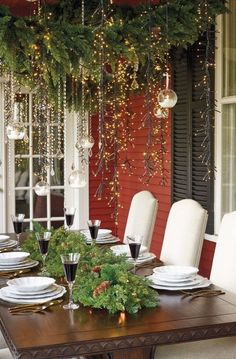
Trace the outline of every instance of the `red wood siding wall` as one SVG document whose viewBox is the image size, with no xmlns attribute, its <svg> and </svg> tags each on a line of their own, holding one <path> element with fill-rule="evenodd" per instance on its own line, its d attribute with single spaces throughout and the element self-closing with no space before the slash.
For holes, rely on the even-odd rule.
<svg viewBox="0 0 236 359">
<path fill-rule="evenodd" d="M 116 234 L 116 230 L 114 218 L 113 219 L 114 208 L 108 206 L 108 199 L 103 196 L 102 195 L 102 199 L 98 199 L 95 194 L 99 185 L 101 181 L 101 174 L 95 177 L 94 174 L 97 170 L 98 152 L 99 152 L 98 145 L 98 116 L 94 115 L 91 120 L 92 122 L 92 135 L 95 141 L 95 144 L 92 150 L 93 154 L 90 159 L 89 174 L 90 172 L 89 179 L 89 214 L 91 219 L 99 219 L 103 222 L 101 224 L 102 228 L 106 228 L 111 229 Z"/>
<path fill-rule="evenodd" d="M 120 197 L 120 201 L 121 207 L 119 211 L 118 224 L 116 228 L 112 216 L 114 209 L 108 207 L 106 199 L 98 200 L 94 198 L 94 194 L 101 179 L 90 176 L 90 215 L 92 218 L 99 217 L 102 221 L 102 227 L 112 229 L 122 240 L 124 232 L 130 204 L 134 194 L 142 190 L 150 190 L 158 200 L 158 210 L 151 248 L 151 249 L 158 257 L 161 249 L 167 219 L 171 203 L 171 185 L 170 181 L 171 175 L 171 166 L 170 162 L 171 156 L 171 125 L 170 120 L 168 126 L 166 147 L 167 151 L 167 162 L 166 167 L 169 172 L 168 184 L 164 187 L 159 184 L 160 180 L 159 176 L 154 177 L 148 185 L 143 184 L 139 178 L 143 171 L 143 153 L 146 149 L 147 135 L 147 130 L 138 130 L 140 126 L 142 117 L 141 113 L 143 109 L 143 97 L 136 97 L 130 104 L 130 110 L 136 114 L 134 118 L 134 128 L 136 129 L 135 142 L 135 148 L 130 148 L 129 153 L 131 158 L 135 160 L 134 162 L 136 169 L 132 176 L 128 176 L 127 173 L 120 172 L 120 184 L 121 188 Z M 205 240 L 203 246 L 202 255 L 200 261 L 200 274 L 209 277 L 215 248 L 215 243 Z M 120 5 L 124 4 L 137 5 L 142 0 L 116 0 L 116 3 Z M 97 119 L 94 115 L 93 122 L 93 135 L 96 140 L 97 137 Z M 96 169 L 96 158 L 92 157 L 90 163 L 90 173 Z M 158 4 L 158 0 L 152 2 Z M 96 154 L 97 148 L 93 150 Z"/>
<path fill-rule="evenodd" d="M 160 180 L 159 176 L 154 177 L 148 185 L 144 184 L 140 181 L 140 177 L 143 173 L 143 153 L 146 149 L 147 133 L 146 129 L 139 129 L 142 120 L 143 102 L 143 96 L 134 98 L 129 106 L 130 111 L 135 114 L 133 121 L 135 131 L 135 147 L 130 149 L 128 153 L 128 157 L 134 160 L 134 165 L 136 169 L 131 177 L 127 173 L 120 171 L 120 184 L 121 188 L 120 197 L 120 201 L 121 207 L 119 211 L 118 224 L 116 228 L 113 217 L 114 208 L 108 206 L 108 200 L 105 198 L 98 200 L 94 195 L 100 182 L 100 176 L 94 177 L 93 173 L 97 168 L 96 163 L 98 157 L 94 155 L 98 152 L 97 142 L 98 138 L 98 117 L 94 115 L 92 119 L 93 129 L 93 137 L 95 138 L 96 144 L 93 149 L 94 154 L 90 160 L 90 180 L 89 185 L 90 197 L 90 218 L 98 218 L 102 220 L 102 227 L 111 229 L 115 233 L 122 239 L 123 238 L 129 207 L 134 194 L 142 190 L 150 190 L 158 200 L 158 211 L 151 248 L 151 249 L 158 257 L 161 249 L 167 219 L 171 203 L 171 191 L 170 176 L 171 166 L 170 162 L 171 150 L 171 140 L 170 136 L 171 130 L 171 124 L 168 120 L 168 134 L 166 146 L 168 152 L 166 157 L 167 163 L 166 165 L 169 172 L 168 184 L 164 187 L 159 184 Z M 203 246 L 203 248 L 199 266 L 200 270 L 200 274 L 209 277 L 215 248 L 215 243 L 205 240 Z"/>
<path fill-rule="evenodd" d="M 133 159 L 135 168 L 134 174 L 132 176 L 128 176 L 126 172 L 120 171 L 120 184 L 121 188 L 120 197 L 121 206 L 118 219 L 119 224 L 118 227 L 118 234 L 119 238 L 123 238 L 128 212 L 133 195 L 138 192 L 144 190 L 149 190 L 158 200 L 158 211 L 151 248 L 153 252 L 159 255 L 162 243 L 165 226 L 170 206 L 170 189 L 171 191 L 170 182 L 170 121 L 168 128 L 168 134 L 166 146 L 167 152 L 166 160 L 168 160 L 166 167 L 168 170 L 167 186 L 161 186 L 159 183 L 161 179 L 159 175 L 155 176 L 148 185 L 144 184 L 140 179 L 144 171 L 143 154 L 146 150 L 147 136 L 148 132 L 147 129 L 139 129 L 142 123 L 144 108 L 143 109 L 144 100 L 143 95 L 132 100 L 129 105 L 130 112 L 135 114 L 133 121 L 133 126 L 135 130 L 135 135 L 134 148 L 130 148 L 128 152 L 128 157 Z"/>
</svg>

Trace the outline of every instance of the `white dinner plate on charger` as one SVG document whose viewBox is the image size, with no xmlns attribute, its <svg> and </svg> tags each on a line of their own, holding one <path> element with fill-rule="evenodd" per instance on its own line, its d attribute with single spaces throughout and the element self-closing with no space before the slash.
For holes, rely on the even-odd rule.
<svg viewBox="0 0 236 359">
<path fill-rule="evenodd" d="M 10 240 L 12 239 L 8 240 L 5 242 L 1 242 L 0 245 L 0 249 L 9 248 L 15 247 L 17 245 L 17 241 L 15 240 Z"/>
<path fill-rule="evenodd" d="M 32 268 L 38 265 L 39 263 L 39 262 L 35 260 L 29 259 L 26 263 L 15 265 L 4 266 L 0 266 L 0 271 L 4 272 L 5 271 L 13 271 L 17 270 L 24 269 Z"/>
<path fill-rule="evenodd" d="M 109 229 L 99 229 L 98 232 L 98 236 L 96 237 L 103 237 L 108 235 L 112 233 L 113 232 Z M 79 231 L 82 233 L 86 236 L 90 238 L 90 233 L 89 229 L 83 229 Z"/>
<path fill-rule="evenodd" d="M 12 294 L 13 292 L 17 294 L 24 295 L 32 295 L 30 294 L 35 295 L 33 294 L 37 295 L 48 294 L 46 293 L 53 292 L 56 288 L 57 290 L 58 285 L 55 283 L 53 284 L 47 288 L 46 288 L 42 290 L 38 290 L 33 292 L 34 293 L 30 293 L 27 291 L 20 290 L 22 291 L 20 291 L 15 288 L 10 288 L 12 287 L 8 286 L 10 292 L 11 290 Z"/>
<path fill-rule="evenodd" d="M 137 264 L 147 263 L 151 261 L 156 258 L 156 255 L 153 253 L 146 253 L 142 254 L 137 258 L 136 263 Z M 132 263 L 135 263 L 134 259 L 130 257 L 127 260 Z"/>
<path fill-rule="evenodd" d="M 182 281 L 178 282 L 170 282 L 166 280 L 161 280 L 156 277 L 157 276 L 152 275 L 148 277 L 150 278 L 155 285 L 173 287 L 177 287 L 175 288 L 182 287 L 186 287 L 196 285 L 198 285 L 207 280 L 208 279 L 199 275 L 192 277 L 187 281 L 183 282 Z"/>
<path fill-rule="evenodd" d="M 7 297 L 12 298 L 23 300 L 37 299 L 41 299 L 54 296 L 62 293 L 63 292 L 64 292 L 64 286 L 54 285 L 54 287 L 52 287 L 51 291 L 45 293 L 37 294 L 33 293 L 29 293 L 19 294 L 19 292 L 17 293 L 11 290 L 9 286 L 5 287 L 3 287 L 1 293 Z"/>
<path fill-rule="evenodd" d="M 125 254 L 129 256 L 130 256 L 130 249 L 128 244 L 120 244 L 122 245 L 117 245 L 113 246 L 110 248 L 116 255 Z M 147 252 L 147 247 L 146 247 L 142 245 L 141 244 L 140 253 L 141 254 L 145 252 Z"/>
<path fill-rule="evenodd" d="M 66 293 L 66 288 L 62 287 L 63 288 L 62 291 L 58 294 L 53 295 L 49 297 L 46 297 L 38 299 L 24 299 L 12 298 L 7 296 L 2 293 L 2 290 L 3 288 L 0 289 L 0 299 L 10 303 L 21 304 L 42 304 L 46 302 L 48 302 L 61 297 Z"/>
<path fill-rule="evenodd" d="M 206 279 L 205 280 L 198 284 L 189 285 L 185 285 L 177 287 L 176 286 L 160 285 L 153 283 L 154 284 L 150 284 L 150 288 L 151 287 L 155 289 L 172 291 L 187 290 L 197 289 L 200 288 L 204 288 L 208 287 L 212 284 L 210 280 Z M 151 280 L 152 282 L 152 276 L 145 277 Z"/>
</svg>

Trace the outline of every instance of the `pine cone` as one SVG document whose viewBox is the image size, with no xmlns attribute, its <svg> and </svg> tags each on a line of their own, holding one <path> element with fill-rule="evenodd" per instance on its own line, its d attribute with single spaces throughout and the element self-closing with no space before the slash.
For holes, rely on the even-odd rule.
<svg viewBox="0 0 236 359">
<path fill-rule="evenodd" d="M 93 297 L 96 297 L 102 293 L 110 286 L 111 282 L 109 281 L 104 281 L 98 285 L 93 291 Z"/>
<path fill-rule="evenodd" d="M 92 272 L 96 273 L 100 273 L 101 271 L 101 267 L 99 266 L 95 266 L 92 268 Z"/>
</svg>

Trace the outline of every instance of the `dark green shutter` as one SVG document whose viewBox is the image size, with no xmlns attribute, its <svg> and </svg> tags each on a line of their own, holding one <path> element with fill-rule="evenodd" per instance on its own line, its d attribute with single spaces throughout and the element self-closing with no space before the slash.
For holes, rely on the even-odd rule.
<svg viewBox="0 0 236 359">
<path fill-rule="evenodd" d="M 205 109 L 206 104 L 205 99 L 201 97 L 203 93 L 203 88 L 199 85 L 202 80 L 204 75 L 204 71 L 200 62 L 204 60 L 205 52 L 205 46 L 203 41 L 201 46 L 196 45 L 188 49 L 178 49 L 173 52 L 174 89 L 178 96 L 178 101 L 173 110 L 172 133 L 172 201 L 173 202 L 186 198 L 191 198 L 199 202 L 208 212 L 209 216 L 208 220 L 207 233 L 214 234 L 214 220 L 213 205 L 214 183 L 213 179 L 209 180 L 203 180 L 207 173 L 207 167 L 202 163 L 201 156 L 203 152 L 202 147 L 202 143 L 204 136 L 201 132 L 203 121 L 201 117 L 201 111 Z M 212 128 L 211 139 L 211 146 L 213 146 L 214 133 Z M 212 87 L 212 94 L 214 89 Z"/>
</svg>

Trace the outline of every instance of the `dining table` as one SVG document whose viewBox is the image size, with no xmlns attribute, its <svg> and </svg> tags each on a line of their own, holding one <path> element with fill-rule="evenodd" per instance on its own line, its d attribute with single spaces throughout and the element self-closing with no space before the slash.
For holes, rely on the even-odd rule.
<svg viewBox="0 0 236 359">
<path fill-rule="evenodd" d="M 105 310 L 84 307 L 81 303 L 78 310 L 63 310 L 63 303 L 53 306 L 42 312 L 13 315 L 8 309 L 12 304 L 0 300 L 0 328 L 8 346 L 14 358 L 21 359 L 85 358 L 94 359 L 154 359 L 156 346 L 168 344 L 209 339 L 236 335 L 236 296 L 226 291 L 222 295 L 193 297 L 183 295 L 182 291 L 178 290 L 174 291 L 158 290 L 159 296 L 159 305 L 154 308 L 145 308 L 134 314 L 129 314 L 125 312 L 120 312 L 116 314 L 110 314 Z M 152 271 L 151 266 L 138 269 L 138 275 L 149 275 Z M 5 278 L 0 278 L 0 284 L 4 285 Z M 62 301 L 68 301 L 65 295 Z M 215 289 L 212 284 L 209 289 Z"/>
</svg>

